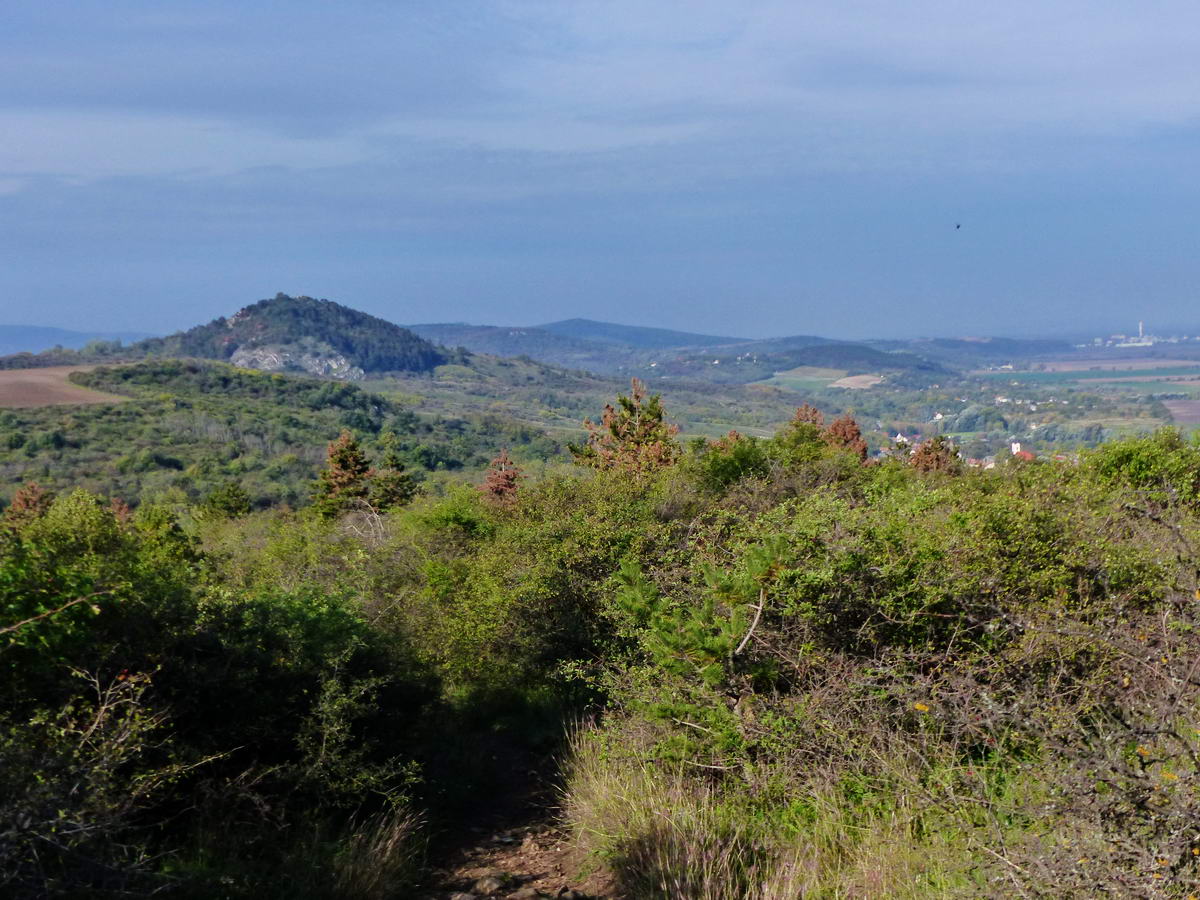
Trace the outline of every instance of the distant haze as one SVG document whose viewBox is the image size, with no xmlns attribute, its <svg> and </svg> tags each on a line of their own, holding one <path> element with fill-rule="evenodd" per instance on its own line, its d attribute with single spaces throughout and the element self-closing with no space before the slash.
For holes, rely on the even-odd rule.
<svg viewBox="0 0 1200 900">
<path fill-rule="evenodd" d="M 15 326 L 0 324 L 0 356 L 24 352 L 36 353 L 57 346 L 78 349 L 93 341 L 118 341 L 129 343 L 150 336 L 143 332 L 81 332 L 49 327 L 27 326 Z"/>
<path fill-rule="evenodd" d="M 0 26 L 0 322 L 78 330 L 170 333 L 281 292 L 327 297 L 393 321 L 519 325 L 582 318 L 743 337 L 813 334 L 846 338 L 979 334 L 1084 334 L 1189 327 L 1200 291 L 1200 5 L 1182 0 L 1130 4 L 1020 0 L 993 6 L 940 0 L 784 3 L 498 0 L 390 3 L 81 0 L 70 4 L 6 0 Z"/>
</svg>

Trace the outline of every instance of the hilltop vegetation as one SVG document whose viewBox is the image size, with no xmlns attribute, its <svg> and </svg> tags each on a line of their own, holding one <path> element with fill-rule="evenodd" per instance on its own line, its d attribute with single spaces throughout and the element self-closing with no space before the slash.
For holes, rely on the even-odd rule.
<svg viewBox="0 0 1200 900">
<path fill-rule="evenodd" d="M 637 391 L 613 404 L 573 452 L 584 466 L 531 479 L 499 460 L 481 490 L 468 485 L 382 511 L 361 504 L 194 515 L 182 504 L 146 503 L 134 513 L 87 492 L 20 493 L 0 526 L 0 637 L 5 735 L 0 747 L 0 823 L 0 884 L 9 895 L 151 893 L 182 896 L 375 898 L 415 893 L 427 834 L 479 823 L 480 807 L 522 771 L 563 760 L 563 820 L 580 866 L 602 869 L 623 897 L 776 898 L 803 896 L 1184 896 L 1200 887 L 1200 769 L 1196 550 L 1200 536 L 1200 448 L 1170 431 L 1102 446 L 1077 464 L 1015 462 L 987 472 L 966 469 L 943 440 L 869 464 L 856 422 L 804 408 L 769 440 L 735 434 L 680 445 L 659 399 Z M 394 410 L 366 408 L 356 387 L 246 374 L 215 366 L 199 374 L 246 398 L 332 389 L 381 428 Z M 352 437 L 340 437 L 320 481 L 326 496 L 372 497 Z M 98 377 L 159 385 L 161 377 L 137 368 Z"/>
<path fill-rule="evenodd" d="M 274 298 L 262 300 L 241 309 L 236 314 L 165 337 L 142 340 L 128 346 L 115 342 L 95 342 L 78 351 L 60 350 L 6 357 L 0 364 L 7 368 L 141 359 L 149 357 L 187 357 L 225 361 L 266 370 L 299 372 L 353 379 L 368 373 L 401 372 L 426 372 L 452 359 L 447 353 L 407 329 L 330 301 L 277 294 Z"/>
<path fill-rule="evenodd" d="M 275 298 L 260 301 L 244 308 L 228 319 L 222 318 L 171 336 L 139 342 L 131 350 L 157 356 L 190 357 L 236 361 L 238 355 L 250 357 L 258 350 L 260 361 L 266 351 L 289 354 L 295 359 L 290 368 L 301 368 L 303 357 L 331 360 L 340 357 L 343 365 L 367 372 L 409 371 L 427 371 L 447 360 L 433 345 L 400 326 L 327 300 L 278 294 Z"/>
<path fill-rule="evenodd" d="M 501 810 L 558 783 L 559 865 L 591 875 L 596 893 L 629 898 L 1092 896 L 1184 897 L 1199 888 L 1200 704 L 1196 555 L 1200 533 L 1200 446 L 1167 429 L 1050 461 L 1004 460 L 988 472 L 964 464 L 1027 433 L 1051 449 L 1102 442 L 1116 428 L 1152 429 L 1166 409 L 1024 376 L 963 377 L 920 356 L 802 337 L 673 352 L 653 390 L 640 383 L 604 407 L 623 380 L 454 350 L 356 384 L 348 355 L 326 379 L 271 373 L 211 360 L 158 358 L 168 350 L 223 354 L 258 365 L 286 351 L 330 364 L 341 351 L 319 329 L 345 327 L 341 347 L 387 351 L 393 334 L 323 301 L 278 299 L 141 349 L 149 359 L 72 375 L 77 384 L 129 398 L 118 404 L 0 412 L 0 834 L 0 891 L 7 895 L 382 898 L 470 888 L 441 874 L 444 835 L 472 835 Z M 870 391 L 833 387 L 840 374 L 883 376 Z M 894 428 L 915 442 L 890 446 Z"/>
</svg>

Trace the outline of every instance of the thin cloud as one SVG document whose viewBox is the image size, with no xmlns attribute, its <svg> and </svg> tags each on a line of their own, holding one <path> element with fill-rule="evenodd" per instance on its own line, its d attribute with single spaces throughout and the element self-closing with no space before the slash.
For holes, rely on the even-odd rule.
<svg viewBox="0 0 1200 900">
<path fill-rule="evenodd" d="M 435 315 L 489 321 L 498 301 L 527 311 L 530 321 L 607 312 L 633 320 L 652 308 L 659 324 L 722 328 L 731 311 L 751 309 L 762 330 L 842 333 L 901 326 L 925 331 L 972 316 L 978 330 L 1060 324 L 1128 303 L 1175 308 L 1200 275 L 1190 241 L 1200 207 L 1200 8 L 1189 2 L 1015 2 L 992 7 L 949 0 L 731 3 L 715 0 L 518 0 L 248 4 L 230 1 L 86 0 L 62 5 L 9 0 L 0 13 L 0 243 L 11 250 L 0 273 L 0 296 L 75 318 L 93 287 L 181 326 L 282 288 L 332 296 L 409 320 Z"/>
</svg>

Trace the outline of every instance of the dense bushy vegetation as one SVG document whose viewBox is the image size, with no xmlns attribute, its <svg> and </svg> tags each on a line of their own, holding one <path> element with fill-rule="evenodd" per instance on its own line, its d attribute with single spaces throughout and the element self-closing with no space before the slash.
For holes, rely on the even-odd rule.
<svg viewBox="0 0 1200 900">
<path fill-rule="evenodd" d="M 422 835 L 472 809 L 527 758 L 547 759 L 568 732 L 562 807 L 583 864 L 604 868 L 628 897 L 1186 896 L 1200 889 L 1200 678 L 1200 588 L 1195 560 L 1200 531 L 1200 448 L 1170 431 L 1105 445 L 1076 463 L 1012 462 L 987 472 L 960 467 L 946 441 L 864 463 L 855 422 L 804 409 L 770 440 L 736 434 L 677 448 L 658 399 L 636 392 L 613 406 L 575 470 L 489 480 L 500 492 L 468 486 L 380 511 L 366 500 L 339 508 L 178 517 L 178 509 L 147 503 L 133 513 L 84 492 L 24 493 L 7 510 L 0 543 L 0 645 L 6 725 L 0 769 L 0 885 L 11 894 L 160 891 L 188 896 L 398 896 L 417 874 Z M 343 450 L 329 451 L 326 485 L 366 469 Z"/>
<path fill-rule="evenodd" d="M 53 489 L 80 487 L 135 504 L 148 497 L 173 495 L 184 501 L 197 501 L 236 482 L 256 508 L 281 504 L 303 506 L 309 499 L 311 481 L 324 459 L 324 445 L 346 427 L 362 436 L 369 452 L 384 453 L 381 442 L 396 437 L 390 451 L 415 475 L 444 470 L 483 469 L 499 442 L 541 458 L 555 454 L 557 445 L 540 433 L 483 414 L 470 419 L 418 416 L 400 404 L 346 383 L 257 372 L 218 363 L 165 360 L 77 373 L 72 377 L 80 384 L 132 398 L 124 403 L 86 407 L 27 409 L 0 412 L 0 497 L 10 497 L 20 484 L 31 479 Z"/>
</svg>

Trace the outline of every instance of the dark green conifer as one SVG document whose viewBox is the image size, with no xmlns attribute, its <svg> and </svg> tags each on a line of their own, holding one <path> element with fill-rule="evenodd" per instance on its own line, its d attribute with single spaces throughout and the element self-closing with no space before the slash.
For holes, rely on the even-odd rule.
<svg viewBox="0 0 1200 900">
<path fill-rule="evenodd" d="M 367 499 L 373 473 L 368 460 L 349 430 L 343 430 L 340 437 L 328 445 L 326 466 L 319 475 L 314 492 L 314 505 L 323 517 L 332 518 L 349 508 L 355 501 Z"/>
<path fill-rule="evenodd" d="M 383 511 L 408 505 L 420 492 L 420 486 L 406 470 L 406 466 L 400 456 L 397 436 L 391 432 L 387 432 L 381 437 L 380 444 L 383 453 L 382 464 L 371 480 L 369 491 L 369 502 L 376 510 Z"/>
</svg>

